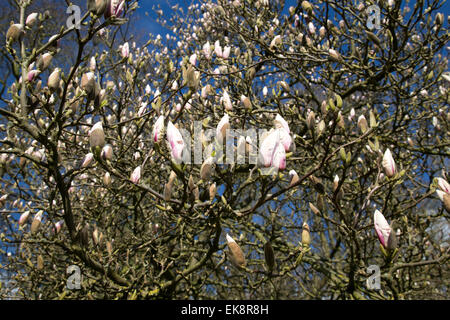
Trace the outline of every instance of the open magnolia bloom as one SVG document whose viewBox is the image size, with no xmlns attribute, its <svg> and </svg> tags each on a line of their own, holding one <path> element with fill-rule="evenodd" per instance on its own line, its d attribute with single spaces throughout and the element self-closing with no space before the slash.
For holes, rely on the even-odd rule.
<svg viewBox="0 0 450 320">
<path fill-rule="evenodd" d="M 290 130 L 289 126 L 287 122 L 281 115 L 277 114 L 274 123 L 279 133 L 280 140 L 286 152 L 290 150 L 291 149 L 292 139 L 290 135 Z"/>
<path fill-rule="evenodd" d="M 286 120 L 279 114 L 277 114 L 274 121 L 276 129 L 277 128 L 282 128 L 287 131 L 288 135 L 290 132 L 289 126 Z"/>
<path fill-rule="evenodd" d="M 385 249 L 389 249 L 391 250 L 396 248 L 396 239 L 395 234 L 383 215 L 379 210 L 375 210 L 374 217 L 374 226 L 378 237 L 381 244 Z"/>
<path fill-rule="evenodd" d="M 282 143 L 280 137 L 280 131 L 284 131 L 284 129 L 272 129 L 262 142 L 260 149 L 259 155 L 261 163 L 265 167 L 274 167 L 283 170 L 286 168 L 286 159 L 285 148 Z"/>
</svg>

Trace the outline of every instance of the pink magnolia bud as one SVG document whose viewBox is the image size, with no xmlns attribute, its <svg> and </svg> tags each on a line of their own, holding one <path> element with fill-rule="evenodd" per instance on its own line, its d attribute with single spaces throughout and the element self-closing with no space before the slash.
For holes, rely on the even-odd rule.
<svg viewBox="0 0 450 320">
<path fill-rule="evenodd" d="M 211 157 L 209 157 L 209 158 L 205 160 L 201 167 L 200 172 L 200 176 L 203 181 L 205 181 L 209 179 L 211 175 L 212 168 L 214 161 L 215 160 Z"/>
<path fill-rule="evenodd" d="M 113 153 L 113 149 L 111 145 L 110 144 L 106 144 L 103 148 L 101 152 L 101 158 L 105 160 L 112 160 Z"/>
<path fill-rule="evenodd" d="M 136 184 L 139 183 L 141 176 L 141 166 L 139 166 L 135 168 L 131 175 L 130 180 L 134 183 Z"/>
<path fill-rule="evenodd" d="M 242 104 L 243 104 L 245 108 L 250 109 L 252 108 L 252 105 L 250 99 L 244 95 L 241 95 L 241 96 L 240 100 Z"/>
<path fill-rule="evenodd" d="M 23 213 L 22 214 L 19 219 L 19 225 L 21 225 L 25 224 L 29 217 L 30 213 L 30 211 L 28 210 Z"/>
<path fill-rule="evenodd" d="M 337 51 L 333 49 L 329 49 L 329 53 L 330 57 L 331 57 L 336 60 L 339 61 L 341 60 L 341 57 Z"/>
<path fill-rule="evenodd" d="M 449 194 L 450 194 L 450 184 L 444 179 L 440 177 L 438 177 L 437 180 L 437 182 L 439 189 Z"/>
<path fill-rule="evenodd" d="M 440 190 L 436 190 L 436 192 L 439 198 L 443 203 L 445 210 L 450 213 L 450 194 L 449 194 L 445 192 Z"/>
<path fill-rule="evenodd" d="M 207 98 L 208 94 L 207 92 L 207 88 L 205 85 L 203 88 L 202 86 L 201 92 L 201 96 L 203 99 Z"/>
<path fill-rule="evenodd" d="M 52 90 L 56 90 L 59 88 L 61 77 L 61 70 L 60 68 L 56 68 L 50 75 L 48 79 L 48 88 L 50 88 Z"/>
<path fill-rule="evenodd" d="M 279 85 L 286 91 L 288 92 L 290 91 L 290 87 L 289 84 L 284 81 L 279 81 Z"/>
<path fill-rule="evenodd" d="M 38 229 L 40 227 L 42 218 L 43 212 L 41 209 L 35 216 L 32 223 L 31 228 L 30 230 L 33 235 Z"/>
<path fill-rule="evenodd" d="M 42 72 L 46 70 L 49 66 L 52 60 L 53 56 L 49 53 L 44 53 L 46 54 L 41 55 L 37 62 L 37 69 L 41 71 Z"/>
<path fill-rule="evenodd" d="M 94 55 L 93 57 L 91 57 L 89 65 L 90 69 L 91 72 L 92 70 L 92 72 L 96 70 L 96 60 Z"/>
<path fill-rule="evenodd" d="M 83 168 L 88 167 L 92 162 L 94 157 L 93 153 L 87 153 L 85 157 L 81 166 Z"/>
<path fill-rule="evenodd" d="M 181 134 L 179 130 L 175 127 L 171 121 L 169 121 L 167 128 L 167 138 L 171 151 L 172 156 L 174 159 L 176 163 L 181 162 L 182 158 L 182 154 L 184 147 L 184 142 Z"/>
<path fill-rule="evenodd" d="M 217 40 L 214 45 L 214 50 L 217 56 L 218 57 L 222 57 L 223 53 L 222 52 L 222 48 L 220 44 L 220 42 L 221 41 Z"/>
<path fill-rule="evenodd" d="M 189 61 L 194 67 L 196 64 L 197 60 L 197 56 L 195 53 L 191 55 L 189 59 Z"/>
<path fill-rule="evenodd" d="M 227 242 L 230 252 L 230 259 L 233 264 L 238 267 L 242 267 L 246 265 L 245 257 L 242 250 L 233 238 L 227 234 L 226 235 Z"/>
<path fill-rule="evenodd" d="M 4 205 L 8 197 L 8 194 L 4 194 L 4 195 L 0 197 L 0 207 Z"/>
<path fill-rule="evenodd" d="M 12 42 L 12 43 L 18 41 L 24 33 L 24 30 L 23 25 L 19 24 L 12 24 L 7 31 L 6 38 L 7 43 Z"/>
<path fill-rule="evenodd" d="M 145 113 L 147 108 L 147 104 L 144 102 L 143 102 L 140 107 L 137 114 L 139 116 L 137 117 L 142 117 Z"/>
<path fill-rule="evenodd" d="M 360 129 L 363 134 L 367 131 L 368 127 L 368 124 L 366 119 L 364 115 L 361 115 L 358 119 L 358 120 L 357 124 L 359 129 Z"/>
<path fill-rule="evenodd" d="M 211 49 L 209 41 L 207 41 L 203 46 L 202 51 L 205 57 L 205 58 L 209 60 L 211 57 Z"/>
<path fill-rule="evenodd" d="M 108 2 L 104 15 L 106 19 L 112 16 L 114 16 L 119 17 L 122 13 L 124 8 L 125 0 L 108 0 Z"/>
<path fill-rule="evenodd" d="M 40 73 L 40 71 L 38 70 L 32 70 L 28 72 L 27 77 L 27 81 L 29 82 L 33 82 Z"/>
<path fill-rule="evenodd" d="M 224 106 L 227 111 L 231 111 L 233 108 L 231 100 L 226 90 L 224 90 L 223 95 L 221 99 Z"/>
<path fill-rule="evenodd" d="M 316 30 L 314 24 L 311 22 L 309 22 L 308 25 L 308 30 L 311 35 L 315 35 Z"/>
<path fill-rule="evenodd" d="M 154 125 L 152 134 L 153 138 L 153 140 L 155 143 L 159 143 L 161 140 L 163 135 L 164 127 L 164 117 L 162 114 L 157 120 Z"/>
<path fill-rule="evenodd" d="M 282 42 L 281 35 L 278 35 L 274 37 L 270 44 L 270 48 L 272 48 L 281 44 Z"/>
<path fill-rule="evenodd" d="M 394 234 L 390 226 L 381 212 L 377 210 L 375 210 L 374 217 L 374 226 L 378 237 L 381 244 L 384 248 L 390 249 L 394 249 L 395 246 L 393 242 Z"/>
<path fill-rule="evenodd" d="M 103 178 L 103 183 L 107 186 L 109 186 L 111 183 L 111 176 L 109 172 L 106 172 Z"/>
<path fill-rule="evenodd" d="M 127 42 L 123 44 L 121 48 L 121 54 L 122 58 L 128 58 L 129 56 L 129 46 L 128 42 Z"/>
<path fill-rule="evenodd" d="M 59 35 L 58 34 L 54 34 L 56 35 L 51 36 L 48 41 L 49 45 L 50 43 L 52 47 L 57 48 L 60 46 L 60 39 L 57 40 L 57 39 Z"/>
<path fill-rule="evenodd" d="M 105 144 L 105 137 L 102 122 L 97 122 L 92 128 L 89 133 L 90 143 L 90 147 L 93 148 L 98 147 L 96 146 L 103 147 Z"/>
<path fill-rule="evenodd" d="M 383 157 L 382 164 L 384 170 L 386 175 L 389 177 L 393 177 L 396 173 L 396 164 L 388 147 L 385 152 Z"/>
<path fill-rule="evenodd" d="M 231 48 L 230 46 L 225 46 L 223 50 L 222 57 L 224 59 L 228 59 L 230 54 Z"/>
<path fill-rule="evenodd" d="M 64 223 L 64 222 L 65 221 L 61 220 L 56 223 L 55 224 L 55 232 L 56 234 L 59 233 Z"/>
<path fill-rule="evenodd" d="M 313 130 L 315 126 L 315 115 L 314 111 L 309 111 L 311 112 L 308 112 L 306 124 L 307 124 L 308 129 Z"/>
<path fill-rule="evenodd" d="M 348 117 L 349 121 L 352 121 L 355 116 L 355 110 L 353 107 L 350 111 L 350 113 Z"/>
<path fill-rule="evenodd" d="M 85 90 L 88 95 L 92 94 L 94 92 L 95 88 L 95 76 L 93 72 L 89 72 L 84 74 L 83 75 L 81 81 L 81 89 Z"/>
<path fill-rule="evenodd" d="M 339 180 L 340 180 L 338 175 L 335 175 L 335 177 L 333 183 L 333 191 L 337 191 L 335 190 L 337 189 L 339 184 Z"/>
<path fill-rule="evenodd" d="M 325 36 L 326 32 L 326 29 L 323 25 L 319 30 L 319 34 L 320 38 L 323 38 Z"/>
<path fill-rule="evenodd" d="M 216 135 L 218 142 L 223 141 L 224 138 L 226 138 L 226 130 L 230 128 L 229 118 L 228 114 L 225 114 L 220 121 L 216 129 Z"/>
<path fill-rule="evenodd" d="M 295 184 L 299 181 L 299 177 L 296 171 L 294 170 L 290 170 L 289 173 L 290 178 L 291 176 L 291 180 L 289 186 L 293 186 Z"/>
<path fill-rule="evenodd" d="M 26 23 L 25 23 L 27 27 L 32 27 L 37 20 L 38 14 L 38 13 L 34 12 L 36 13 L 32 13 L 28 15 L 26 19 Z"/>
</svg>

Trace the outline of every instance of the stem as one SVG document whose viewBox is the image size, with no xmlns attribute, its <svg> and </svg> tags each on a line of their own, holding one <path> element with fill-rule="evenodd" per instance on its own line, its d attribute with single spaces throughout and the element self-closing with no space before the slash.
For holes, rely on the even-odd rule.
<svg viewBox="0 0 450 320">
<path fill-rule="evenodd" d="M 26 116 L 27 112 L 26 104 L 26 90 L 27 68 L 28 70 L 26 55 L 26 49 L 24 39 L 24 37 L 21 37 L 20 41 L 21 53 L 21 69 L 22 73 L 21 92 L 20 97 L 21 111 L 22 115 Z M 20 23 L 23 27 L 25 30 L 25 12 L 27 4 L 24 0 L 20 4 Z"/>
</svg>

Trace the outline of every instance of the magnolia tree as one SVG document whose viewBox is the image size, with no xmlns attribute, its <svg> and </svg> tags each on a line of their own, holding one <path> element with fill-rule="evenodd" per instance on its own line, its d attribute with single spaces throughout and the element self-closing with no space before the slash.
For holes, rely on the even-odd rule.
<svg viewBox="0 0 450 320">
<path fill-rule="evenodd" d="M 40 11 L 31 12 L 32 1 L 18 1 L 12 24 L 4 28 L 5 55 L 14 67 L 7 80 L 7 89 L 1 92 L 0 122 L 1 192 L 1 298 L 152 299 L 376 299 L 447 298 L 448 281 L 450 188 L 448 183 L 449 147 L 449 74 L 447 70 L 448 20 L 442 12 L 443 1 L 304 1 L 292 2 L 261 0 L 199 1 L 188 7 L 176 5 L 169 12 L 154 8 L 167 34 L 149 36 L 139 45 L 130 31 L 138 1 L 94 0 L 80 4 L 78 21 L 76 11 L 47 35 L 49 21 Z M 70 52 L 60 51 L 63 43 L 69 43 Z"/>
</svg>

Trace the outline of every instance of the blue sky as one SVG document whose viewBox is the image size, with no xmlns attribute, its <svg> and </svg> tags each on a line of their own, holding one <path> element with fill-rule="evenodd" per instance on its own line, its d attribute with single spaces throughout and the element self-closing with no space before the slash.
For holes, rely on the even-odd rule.
<svg viewBox="0 0 450 320">
<path fill-rule="evenodd" d="M 143 28 L 145 33 L 162 34 L 160 35 L 165 36 L 166 30 L 160 27 L 156 21 L 156 15 L 152 8 L 158 6 L 159 4 L 164 13 L 165 17 L 169 17 L 171 12 L 171 7 L 177 4 L 182 7 L 187 8 L 190 4 L 199 2 L 196 0 L 183 1 L 169 0 L 139 0 L 139 8 L 137 12 L 140 16 L 138 23 L 138 28 Z M 446 21 L 449 14 L 450 16 L 450 1 L 446 1 L 440 11 L 444 14 Z M 290 6 L 296 6 L 297 2 L 296 0 L 286 0 L 286 9 Z M 416 1 L 410 0 L 408 4 L 410 8 L 413 8 Z M 147 17 L 146 12 L 149 12 Z M 376 4 L 379 1 L 375 1 Z M 443 22 L 447 24 L 447 21 Z M 405 1 L 403 0 L 403 4 Z"/>
<path fill-rule="evenodd" d="M 165 17 L 169 17 L 172 11 L 171 6 L 178 4 L 183 7 L 187 8 L 191 3 L 191 1 L 185 1 L 163 0 L 139 0 L 139 7 L 137 12 L 140 16 L 138 23 L 139 27 L 144 29 L 145 33 L 148 34 L 148 33 L 165 35 L 166 30 L 160 27 L 156 20 L 156 15 L 152 8 L 160 5 L 160 6 L 164 13 Z"/>
</svg>

